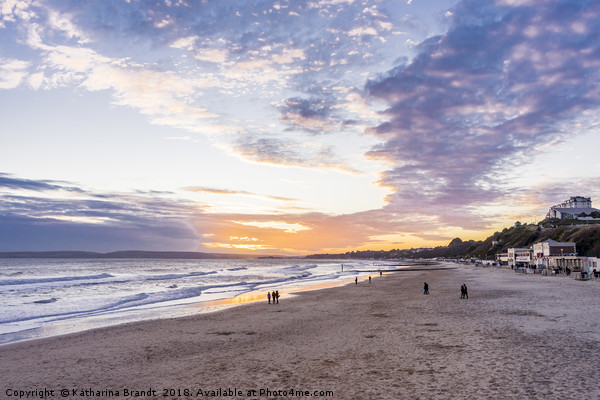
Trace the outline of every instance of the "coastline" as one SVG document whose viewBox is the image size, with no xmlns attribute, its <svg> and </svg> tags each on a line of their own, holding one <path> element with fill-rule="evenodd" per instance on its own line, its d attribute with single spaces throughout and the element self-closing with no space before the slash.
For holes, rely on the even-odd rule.
<svg viewBox="0 0 600 400">
<path fill-rule="evenodd" d="M 60 390 L 90 390 L 90 398 L 114 398 L 101 391 L 117 391 L 122 398 L 125 390 L 144 392 L 144 398 L 162 398 L 165 389 L 169 398 L 197 398 L 198 390 L 221 397 L 230 389 L 234 392 L 226 398 L 281 398 L 284 390 L 322 392 L 321 397 L 341 399 L 466 398 L 598 398 L 600 374 L 596 356 L 600 348 L 600 282 L 584 282 L 560 278 L 515 274 L 510 271 L 460 265 L 455 269 L 390 273 L 367 282 L 282 296 L 279 305 L 269 305 L 266 301 L 250 303 L 215 312 L 185 317 L 138 322 L 0 346 L 0 394 L 7 396 L 7 390 L 54 390 L 53 398 L 61 398 Z M 469 299 L 459 300 L 459 286 L 465 282 L 469 288 Z M 430 284 L 430 296 L 421 294 L 424 280 Z"/>
<path fill-rule="evenodd" d="M 208 300 L 200 300 L 182 304 L 171 304 L 167 302 L 137 307 L 115 313 L 95 314 L 71 320 L 52 320 L 40 326 L 34 328 L 4 333 L 0 333 L 0 347 L 8 344 L 48 338 L 76 333 L 96 329 L 126 324 L 163 319 L 171 319 L 192 316 L 202 313 L 211 313 L 242 305 L 247 303 L 262 302 L 266 297 L 266 292 L 277 288 L 268 286 L 263 290 L 255 290 L 239 294 L 232 297 L 227 297 Z M 359 274 L 352 277 L 335 277 L 331 279 L 320 279 L 310 282 L 304 280 L 283 282 L 280 292 L 291 297 L 298 293 L 342 286 L 354 282 L 355 277 L 360 281 L 368 279 L 368 275 L 362 275 L 370 272 L 379 274 L 379 270 L 353 270 L 352 272 Z"/>
</svg>

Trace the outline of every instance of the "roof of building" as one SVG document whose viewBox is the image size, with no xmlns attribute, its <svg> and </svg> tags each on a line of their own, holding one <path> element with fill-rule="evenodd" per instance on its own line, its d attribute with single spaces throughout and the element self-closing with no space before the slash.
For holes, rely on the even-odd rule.
<svg viewBox="0 0 600 400">
<path fill-rule="evenodd" d="M 580 215 L 578 214 L 584 213 L 587 215 L 591 214 L 593 212 L 599 212 L 600 210 L 593 208 L 554 208 L 552 209 L 561 213 L 566 213 L 576 215 Z"/>
<path fill-rule="evenodd" d="M 547 243 L 552 246 L 573 246 L 576 244 L 573 242 L 560 242 L 550 239 L 548 239 L 542 242 L 539 242 L 539 244 L 543 243 Z"/>
</svg>

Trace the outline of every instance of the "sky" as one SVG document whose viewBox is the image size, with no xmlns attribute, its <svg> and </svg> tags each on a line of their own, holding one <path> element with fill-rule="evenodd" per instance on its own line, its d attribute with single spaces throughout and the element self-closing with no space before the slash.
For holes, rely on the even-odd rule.
<svg viewBox="0 0 600 400">
<path fill-rule="evenodd" d="M 189 251 L 290 255 L 429 247 L 448 244 L 454 237 L 480 240 L 518 221 L 531 224 L 542 220 L 550 207 L 578 194 L 600 201 L 600 3 L 594 0 L 276 0 L 250 1 L 224 0 L 0 0 L 0 251 L 80 250 L 105 252 L 121 250 Z"/>
</svg>

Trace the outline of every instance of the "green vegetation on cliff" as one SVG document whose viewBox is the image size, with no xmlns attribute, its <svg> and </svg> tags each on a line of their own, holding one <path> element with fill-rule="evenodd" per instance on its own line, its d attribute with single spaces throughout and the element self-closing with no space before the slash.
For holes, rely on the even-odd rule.
<svg viewBox="0 0 600 400">
<path fill-rule="evenodd" d="M 496 253 L 506 252 L 508 248 L 527 248 L 536 243 L 550 239 L 561 242 L 574 242 L 579 255 L 600 257 L 600 225 L 547 226 L 541 225 L 523 225 L 505 229 L 501 232 L 497 232 L 485 240 L 481 242 L 470 252 L 465 255 L 467 256 L 485 258 L 495 257 Z"/>
<path fill-rule="evenodd" d="M 600 225 L 569 225 L 546 220 L 537 225 L 517 224 L 510 228 L 506 228 L 501 232 L 497 232 L 483 241 L 464 241 L 459 238 L 455 238 L 446 246 L 440 246 L 435 248 L 380 251 L 355 251 L 342 254 L 319 254 L 310 256 L 307 258 L 348 258 L 389 260 L 403 258 L 465 258 L 474 257 L 482 259 L 495 259 L 496 254 L 506 252 L 508 248 L 527 248 L 536 243 L 550 239 L 561 242 L 575 242 L 578 254 L 583 256 L 600 257 Z"/>
</svg>

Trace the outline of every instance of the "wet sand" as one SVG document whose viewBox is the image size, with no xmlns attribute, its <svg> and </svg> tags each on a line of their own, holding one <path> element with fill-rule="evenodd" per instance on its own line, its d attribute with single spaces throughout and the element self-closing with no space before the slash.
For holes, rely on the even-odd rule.
<svg viewBox="0 0 600 400">
<path fill-rule="evenodd" d="M 48 398 L 63 398 L 60 390 L 66 390 L 69 398 L 197 398 L 260 399 L 277 398 L 388 399 L 568 399 L 600 398 L 600 280 L 584 282 L 568 278 L 518 274 L 511 271 L 449 264 L 456 269 L 391 273 L 347 286 L 301 293 L 293 297 L 283 294 L 279 304 L 269 305 L 266 300 L 213 313 L 175 319 L 149 321 L 93 330 L 69 335 L 0 346 L 0 398 L 9 398 L 18 391 L 30 391 L 30 397 L 40 398 L 40 390 L 54 391 Z M 469 287 L 469 299 L 460 299 L 460 286 L 463 282 Z M 422 295 L 423 281 L 430 284 L 430 295 Z"/>
</svg>

